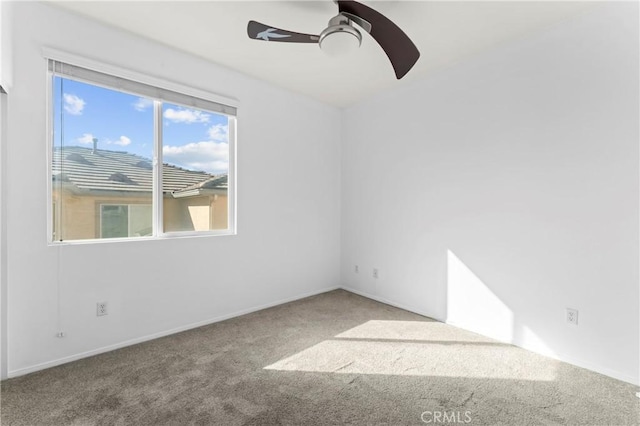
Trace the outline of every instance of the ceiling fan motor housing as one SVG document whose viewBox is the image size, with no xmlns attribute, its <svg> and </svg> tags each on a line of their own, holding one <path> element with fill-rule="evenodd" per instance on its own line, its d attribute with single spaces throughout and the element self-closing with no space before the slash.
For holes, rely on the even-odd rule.
<svg viewBox="0 0 640 426">
<path fill-rule="evenodd" d="M 362 38 L 361 34 L 352 24 L 350 19 L 343 15 L 339 14 L 329 20 L 328 27 L 321 32 L 319 38 L 319 44 L 321 49 L 331 54 L 334 51 L 342 50 L 340 46 L 350 45 L 356 48 L 361 45 Z"/>
</svg>

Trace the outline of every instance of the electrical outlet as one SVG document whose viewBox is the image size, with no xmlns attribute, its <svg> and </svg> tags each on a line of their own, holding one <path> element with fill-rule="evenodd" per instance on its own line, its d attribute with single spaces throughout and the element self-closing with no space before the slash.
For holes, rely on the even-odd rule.
<svg viewBox="0 0 640 426">
<path fill-rule="evenodd" d="M 354 273 L 359 273 L 359 267 L 358 265 L 354 265 Z"/>
<path fill-rule="evenodd" d="M 99 316 L 103 316 L 108 314 L 107 306 L 107 302 L 98 302 L 97 304 L 97 308 L 96 315 Z"/>
<path fill-rule="evenodd" d="M 578 310 L 569 308 L 567 308 L 566 311 L 566 319 L 567 323 L 578 326 Z"/>
<path fill-rule="evenodd" d="M 377 268 L 373 268 L 373 270 L 372 274 L 373 278 L 378 279 L 379 277 L 379 270 Z"/>
<path fill-rule="evenodd" d="M 66 337 L 66 333 L 63 331 L 59 331 L 61 332 L 57 332 L 56 335 L 57 338 L 62 338 Z"/>
</svg>

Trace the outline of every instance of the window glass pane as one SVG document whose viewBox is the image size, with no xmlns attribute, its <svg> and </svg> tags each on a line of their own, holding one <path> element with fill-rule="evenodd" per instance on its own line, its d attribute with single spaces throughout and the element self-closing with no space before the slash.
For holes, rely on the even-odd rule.
<svg viewBox="0 0 640 426">
<path fill-rule="evenodd" d="M 129 237 L 148 236 L 152 235 L 152 205 L 129 205 Z"/>
<path fill-rule="evenodd" d="M 126 205 L 101 205 L 101 238 L 119 238 L 128 237 L 128 209 Z"/>
<path fill-rule="evenodd" d="M 76 240 L 100 238 L 131 237 L 151 234 L 152 214 L 152 199 L 154 131 L 153 101 L 125 93 L 55 76 L 53 82 L 54 139 L 52 161 L 53 228 L 56 240 Z"/>
<path fill-rule="evenodd" d="M 163 219 L 165 232 L 194 231 L 204 231 L 220 229 L 228 229 L 228 202 L 227 177 L 229 170 L 229 139 L 228 135 L 229 123 L 227 116 L 208 111 L 164 103 L 162 113 L 163 151 Z"/>
</svg>

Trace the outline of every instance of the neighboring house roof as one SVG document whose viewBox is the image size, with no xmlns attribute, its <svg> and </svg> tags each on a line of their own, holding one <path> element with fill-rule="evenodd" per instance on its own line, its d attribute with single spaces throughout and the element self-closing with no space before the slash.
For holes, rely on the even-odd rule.
<svg viewBox="0 0 640 426">
<path fill-rule="evenodd" d="M 52 169 L 54 181 L 72 184 L 74 188 L 83 191 L 152 192 L 152 165 L 151 160 L 138 155 L 121 151 L 113 151 L 98 149 L 94 152 L 91 148 L 72 146 L 73 147 L 54 148 Z M 164 163 L 163 168 L 163 188 L 165 193 L 169 192 L 176 196 L 196 195 L 206 190 L 227 190 L 227 175 L 214 175 L 204 172 L 187 170 L 176 166 Z"/>
</svg>

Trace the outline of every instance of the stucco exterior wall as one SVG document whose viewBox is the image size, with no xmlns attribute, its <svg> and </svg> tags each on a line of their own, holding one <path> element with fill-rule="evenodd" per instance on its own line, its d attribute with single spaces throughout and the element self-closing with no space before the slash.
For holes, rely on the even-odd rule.
<svg viewBox="0 0 640 426">
<path fill-rule="evenodd" d="M 63 190 L 63 196 L 61 201 L 58 191 L 54 191 L 53 196 L 54 240 L 79 240 L 100 238 L 100 206 L 105 204 L 120 205 L 152 204 L 152 193 L 129 196 L 112 196 L 79 195 Z M 196 197 L 174 198 L 168 196 L 164 198 L 163 206 L 164 232 L 197 231 L 204 231 L 228 228 L 228 197 L 224 195 L 209 195 Z M 153 223 L 151 217 L 148 223 Z"/>
</svg>

